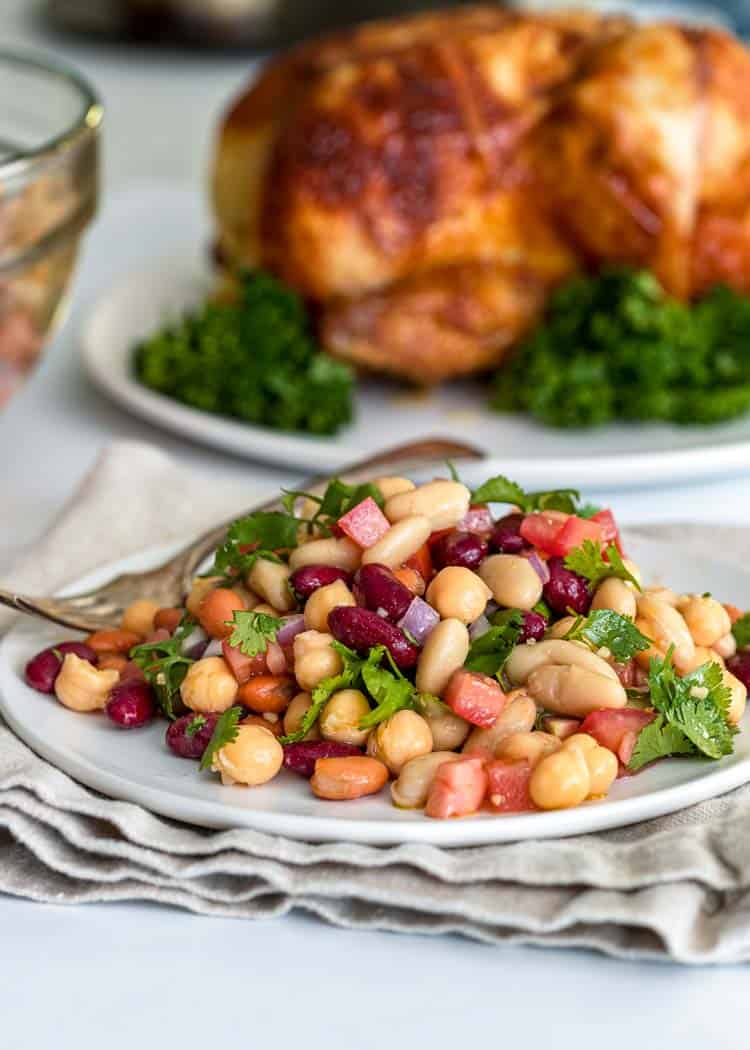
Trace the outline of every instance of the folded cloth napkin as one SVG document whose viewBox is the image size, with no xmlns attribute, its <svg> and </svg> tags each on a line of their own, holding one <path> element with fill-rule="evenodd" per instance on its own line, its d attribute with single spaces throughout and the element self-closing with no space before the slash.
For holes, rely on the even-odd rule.
<svg viewBox="0 0 750 1050">
<path fill-rule="evenodd" d="M 659 820 L 605 833 L 555 841 L 529 841 L 474 849 L 442 850 L 423 845 L 377 848 L 348 844 L 305 844 L 247 830 L 209 831 L 155 816 L 136 805 L 109 800 L 81 786 L 36 756 L 0 723 L 0 891 L 42 901 L 66 903 L 149 899 L 204 914 L 254 918 L 281 915 L 297 907 L 341 926 L 434 934 L 456 932 L 487 942 L 591 947 L 616 956 L 679 960 L 688 963 L 733 962 L 750 959 L 750 786 Z M 205 525 L 246 507 L 252 494 L 201 480 L 201 501 L 193 501 L 195 480 L 155 448 L 120 443 L 104 455 L 60 519 L 13 581 L 29 589 L 50 588 L 90 567 L 92 550 L 109 559 Z M 746 547 L 746 530 L 724 528 L 719 545 L 725 557 Z M 679 540 L 699 550 L 708 546 L 708 529 L 679 527 Z M 649 528 L 649 534 L 669 537 L 678 533 L 675 527 Z M 711 551 L 716 549 L 717 528 L 710 528 Z"/>
</svg>

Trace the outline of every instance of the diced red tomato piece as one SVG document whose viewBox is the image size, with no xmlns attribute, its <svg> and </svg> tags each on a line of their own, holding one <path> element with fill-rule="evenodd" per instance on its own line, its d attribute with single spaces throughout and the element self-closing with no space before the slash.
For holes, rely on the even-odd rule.
<svg viewBox="0 0 750 1050">
<path fill-rule="evenodd" d="M 453 712 L 463 718 L 471 724 L 487 728 L 493 726 L 507 702 L 507 697 L 495 679 L 481 673 L 460 668 L 453 673 L 446 688 L 443 699 Z"/>
<path fill-rule="evenodd" d="M 421 575 L 426 584 L 431 581 L 433 574 L 433 565 L 429 542 L 427 542 L 422 546 L 404 564 L 408 567 L 413 569 Z"/>
<path fill-rule="evenodd" d="M 488 507 L 485 505 L 471 505 L 463 518 L 455 528 L 461 532 L 486 533 L 491 531 L 494 523 Z"/>
<path fill-rule="evenodd" d="M 558 534 L 570 516 L 563 512 L 553 510 L 544 512 L 528 514 L 522 521 L 519 530 L 521 535 L 527 542 L 543 551 L 551 552 L 551 545 Z"/>
<path fill-rule="evenodd" d="M 592 520 L 583 519 L 576 516 L 570 516 L 552 541 L 551 547 L 547 547 L 551 555 L 566 556 L 574 549 L 581 546 L 585 540 L 590 540 L 596 543 L 601 543 L 601 526 Z"/>
<path fill-rule="evenodd" d="M 454 762 L 450 762 L 439 766 L 430 789 L 425 809 L 426 815 L 438 819 L 464 816 L 474 813 L 481 807 L 487 791 L 488 783 L 488 776 L 483 759 L 471 756 L 466 756 Z"/>
<path fill-rule="evenodd" d="M 655 719 L 655 713 L 635 708 L 622 708 L 620 709 L 600 709 L 589 714 L 581 724 L 580 732 L 594 737 L 600 745 L 607 748 L 616 754 L 625 767 L 630 760 L 640 731 Z"/>
<path fill-rule="evenodd" d="M 489 783 L 488 790 L 488 800 L 492 808 L 498 812 L 522 812 L 536 809 L 529 793 L 529 783 L 532 771 L 532 767 L 529 761 L 525 760 L 512 762 L 497 760 L 488 765 L 487 770 Z"/>
<path fill-rule="evenodd" d="M 238 682 L 243 684 L 253 677 L 260 675 L 268 674 L 265 651 L 253 657 L 246 656 L 239 648 L 230 645 L 228 639 L 224 639 L 222 643 L 222 653 L 224 658 Z"/>
<path fill-rule="evenodd" d="M 601 541 L 603 545 L 608 545 L 614 543 L 620 553 L 623 554 L 620 534 L 612 510 L 605 509 L 593 515 L 590 520 L 597 523 L 601 526 Z"/>
<path fill-rule="evenodd" d="M 356 505 L 338 520 L 338 525 L 344 534 L 354 541 L 357 545 L 364 549 L 371 547 L 390 529 L 390 523 L 372 497 L 368 497 Z"/>
</svg>

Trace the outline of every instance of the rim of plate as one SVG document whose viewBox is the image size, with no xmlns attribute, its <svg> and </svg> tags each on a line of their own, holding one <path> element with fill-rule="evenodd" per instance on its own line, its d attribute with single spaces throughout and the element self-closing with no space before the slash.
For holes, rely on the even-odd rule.
<svg viewBox="0 0 750 1050">
<path fill-rule="evenodd" d="M 122 407 L 149 422 L 199 443 L 228 451 L 248 459 L 293 468 L 335 470 L 353 461 L 368 450 L 344 437 L 320 438 L 274 430 L 206 413 L 145 388 L 132 377 L 129 367 L 129 350 L 124 344 L 113 349 L 108 340 L 111 312 L 117 313 L 120 303 L 146 284 L 157 283 L 175 267 L 182 272 L 182 288 L 191 283 L 204 289 L 210 272 L 194 263 L 187 267 L 184 260 L 163 261 L 158 267 L 141 269 L 118 281 L 94 302 L 82 325 L 80 353 L 86 371 L 96 387 Z M 496 457 L 487 450 L 486 466 L 517 477 L 525 484 L 553 484 L 562 475 L 578 486 L 603 486 L 609 489 L 628 488 L 637 475 L 640 487 L 730 476 L 750 469 L 750 438 L 664 450 L 581 454 Z M 481 447 L 482 441 L 471 436 Z"/>
<path fill-rule="evenodd" d="M 457 848 L 530 839 L 561 838 L 615 828 L 662 816 L 724 793 L 750 781 L 750 756 L 726 760 L 688 781 L 629 798 L 590 803 L 566 811 L 502 815 L 480 814 L 455 821 L 431 821 L 421 816 L 363 819 L 247 809 L 180 794 L 178 776 L 173 789 L 162 789 L 134 781 L 65 748 L 36 730 L 34 721 L 18 718 L 11 695 L 15 689 L 29 689 L 18 677 L 10 653 L 31 631 L 24 619 L 0 641 L 0 711 L 19 738 L 40 755 L 83 784 L 120 801 L 135 803 L 163 816 L 215 829 L 245 828 L 311 842 L 350 841 L 378 846 L 423 843 L 443 848 Z M 96 569 L 59 592 L 63 594 L 85 587 L 94 587 L 119 572 L 139 570 L 156 564 L 178 551 L 185 541 L 149 548 Z M 642 547 L 674 551 L 674 545 L 634 536 L 632 542 Z M 721 563 L 701 558 L 708 565 Z M 750 575 L 738 568 L 742 577 Z M 695 768 L 707 770 L 705 763 Z"/>
</svg>

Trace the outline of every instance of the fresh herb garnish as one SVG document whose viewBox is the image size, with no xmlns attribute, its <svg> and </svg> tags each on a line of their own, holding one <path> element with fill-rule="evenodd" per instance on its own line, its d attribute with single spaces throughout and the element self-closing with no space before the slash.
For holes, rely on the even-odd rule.
<svg viewBox="0 0 750 1050">
<path fill-rule="evenodd" d="M 750 646 L 750 613 L 746 613 L 734 623 L 731 630 L 737 644 L 738 649 L 743 649 Z"/>
<path fill-rule="evenodd" d="M 565 567 L 588 579 L 593 591 L 601 581 L 607 578 L 616 578 L 632 583 L 640 592 L 641 588 L 637 580 L 626 567 L 618 550 L 614 544 L 610 544 L 603 554 L 599 545 L 590 539 L 586 539 L 581 546 L 574 549 L 567 555 L 564 562 Z"/>
<path fill-rule="evenodd" d="M 305 713 L 298 729 L 294 732 L 278 738 L 282 744 L 290 744 L 302 740 L 315 724 L 326 702 L 335 692 L 354 686 L 360 676 L 365 660 L 352 650 L 336 641 L 332 641 L 330 647 L 340 655 L 343 665 L 341 672 L 324 679 L 312 690 L 310 706 Z M 378 663 L 382 657 L 383 647 L 376 647 L 370 651 L 367 659 Z"/>
<path fill-rule="evenodd" d="M 205 574 L 211 576 L 217 575 L 230 576 L 245 575 L 260 557 L 280 563 L 278 551 L 292 549 L 297 546 L 297 534 L 299 522 L 292 515 L 279 511 L 259 511 L 236 520 L 229 528 L 225 541 L 216 551 L 213 564 Z"/>
<path fill-rule="evenodd" d="M 297 501 L 303 498 L 309 500 L 318 505 L 312 518 L 293 520 L 306 523 L 310 531 L 315 530 L 322 534 L 329 534 L 333 525 L 350 510 L 369 497 L 382 509 L 384 501 L 381 491 L 372 483 L 364 483 L 357 485 L 350 485 L 338 479 L 333 479 L 327 486 L 322 496 L 299 490 L 284 490 L 283 505 L 290 515 L 294 514 Z"/>
<path fill-rule="evenodd" d="M 234 647 L 238 647 L 245 656 L 252 657 L 266 651 L 269 642 L 274 642 L 283 624 L 282 619 L 266 614 L 240 610 L 235 612 L 233 618 L 234 628 L 229 639 L 229 644 Z"/>
<path fill-rule="evenodd" d="M 203 715 L 198 714 L 192 719 L 185 728 L 185 732 L 188 737 L 194 737 L 207 723 L 207 718 Z"/>
<path fill-rule="evenodd" d="M 208 302 L 194 313 L 160 330 L 135 348 L 134 369 L 138 381 L 160 393 L 204 411 L 246 420 L 279 430 L 331 434 L 352 419 L 353 370 L 324 353 L 312 338 L 309 318 L 300 297 L 267 273 L 250 271 L 239 275 L 238 296 L 231 302 Z"/>
<path fill-rule="evenodd" d="M 602 511 L 603 508 L 595 504 L 589 503 L 587 502 L 579 507 L 577 511 L 577 516 L 586 519 L 590 519 Z"/>
<path fill-rule="evenodd" d="M 195 662 L 181 652 L 184 642 L 196 626 L 196 622 L 186 613 L 171 638 L 162 641 L 140 644 L 131 649 L 129 656 L 142 670 L 147 680 L 153 687 L 159 706 L 166 717 L 173 721 L 178 715 L 180 710 L 175 708 L 175 703 L 179 704 L 179 690 L 189 668 Z"/>
<path fill-rule="evenodd" d="M 212 766 L 214 757 L 223 747 L 237 739 L 239 732 L 239 722 L 244 710 L 240 707 L 231 707 L 221 714 L 215 725 L 211 738 L 201 758 L 200 770 L 210 770 Z"/>
<path fill-rule="evenodd" d="M 517 484 L 501 474 L 486 481 L 473 492 L 471 498 L 472 504 L 499 503 L 516 506 L 524 513 L 548 510 L 556 510 L 568 513 L 575 513 L 580 494 L 577 490 L 571 489 L 531 492 L 526 492 Z"/>
<path fill-rule="evenodd" d="M 621 663 L 629 661 L 637 652 L 649 650 L 652 642 L 638 630 L 633 621 L 611 610 L 595 610 L 585 617 L 578 617 L 565 636 L 566 640 L 582 640 L 595 651 L 603 648 L 608 650 L 615 661 Z"/>
<path fill-rule="evenodd" d="M 517 609 L 498 612 L 492 618 L 494 626 L 472 642 L 464 665 L 468 670 L 475 671 L 491 676 L 499 677 L 513 649 L 517 643 L 523 624 L 523 617 Z"/>
<path fill-rule="evenodd" d="M 628 769 L 635 771 L 660 758 L 681 754 L 695 754 L 695 748 L 691 742 L 678 727 L 666 721 L 663 715 L 659 715 L 655 720 L 647 725 L 640 731 L 631 757 L 628 763 Z"/>
</svg>

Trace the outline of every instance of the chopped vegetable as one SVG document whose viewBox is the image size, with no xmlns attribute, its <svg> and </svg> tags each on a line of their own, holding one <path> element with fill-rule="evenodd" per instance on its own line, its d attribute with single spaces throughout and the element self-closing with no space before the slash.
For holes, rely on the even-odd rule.
<svg viewBox="0 0 750 1050">
<path fill-rule="evenodd" d="M 201 759 L 200 770 L 211 770 L 214 756 L 225 746 L 237 739 L 239 732 L 238 724 L 243 713 L 242 707 L 231 707 L 221 714 L 216 723 L 210 740 Z"/>
<path fill-rule="evenodd" d="M 565 567 L 589 580 L 592 591 L 606 578 L 616 578 L 632 583 L 640 592 L 641 588 L 636 579 L 625 566 L 618 550 L 614 544 L 610 544 L 603 553 L 599 545 L 591 540 L 584 540 L 581 547 L 573 549 L 565 558 Z"/>
<path fill-rule="evenodd" d="M 499 411 L 522 411 L 553 427 L 581 427 L 601 425 L 616 419 L 666 420 L 678 423 L 711 424 L 738 416 L 750 407 L 750 300 L 728 289 L 717 288 L 693 307 L 667 298 L 652 273 L 617 268 L 594 277 L 578 277 L 563 286 L 552 298 L 546 318 L 496 375 L 492 407 Z"/>
<path fill-rule="evenodd" d="M 577 490 L 567 489 L 533 492 L 526 492 L 516 483 L 501 475 L 499 475 L 486 481 L 471 494 L 471 504 L 500 503 L 516 506 L 524 513 L 546 510 L 555 510 L 574 513 L 580 494 Z"/>
<path fill-rule="evenodd" d="M 204 411 L 237 418 L 279 430 L 308 432 L 312 434 L 332 434 L 353 418 L 352 398 L 353 374 L 348 367 L 325 354 L 311 337 L 309 320 L 299 296 L 267 273 L 247 272 L 240 275 L 238 296 L 231 302 L 208 302 L 200 309 L 163 329 L 135 347 L 134 368 L 138 381 L 160 393 Z"/>
<path fill-rule="evenodd" d="M 290 515 L 294 514 L 295 506 L 298 500 L 305 499 L 317 504 L 317 509 L 311 518 L 302 519 L 310 531 L 314 529 L 326 535 L 330 534 L 341 518 L 354 508 L 369 498 L 381 509 L 384 504 L 383 495 L 373 483 L 364 483 L 357 485 L 350 485 L 335 477 L 327 486 L 322 496 L 299 490 L 285 490 L 282 502 Z"/>
<path fill-rule="evenodd" d="M 213 564 L 205 575 L 241 575 L 249 571 L 260 557 L 277 562 L 281 561 L 277 551 L 297 547 L 298 521 L 291 514 L 275 511 L 259 511 L 237 520 L 229 528 L 226 539 L 216 552 Z"/>
<path fill-rule="evenodd" d="M 653 642 L 642 634 L 631 620 L 612 610 L 593 610 L 588 616 L 577 619 L 565 636 L 565 640 L 578 640 L 586 642 L 593 650 L 606 649 L 616 662 L 624 663 L 630 660 L 638 651 L 647 651 Z"/>
<path fill-rule="evenodd" d="M 733 624 L 731 630 L 737 644 L 738 649 L 742 649 L 750 647 L 750 613 L 746 613 Z"/>
<path fill-rule="evenodd" d="M 251 658 L 266 651 L 269 642 L 276 641 L 277 635 L 284 623 L 281 619 L 267 614 L 244 611 L 236 611 L 233 618 L 234 628 L 229 640 L 230 646 L 239 648 L 244 655 Z"/>
<path fill-rule="evenodd" d="M 477 671 L 487 675 L 499 677 L 519 637 L 524 623 L 522 614 L 517 610 L 506 610 L 493 616 L 494 626 L 472 641 L 464 666 L 468 671 Z"/>
<path fill-rule="evenodd" d="M 179 691 L 183 680 L 194 660 L 183 654 L 184 644 L 196 626 L 196 622 L 186 614 L 172 636 L 162 641 L 139 644 L 130 650 L 130 659 L 140 667 L 147 681 L 152 685 L 161 710 L 168 719 L 174 720 L 180 712 Z"/>
<path fill-rule="evenodd" d="M 373 546 L 391 527 L 390 523 L 372 497 L 368 496 L 340 518 L 337 523 L 342 532 L 363 549 Z"/>
</svg>

